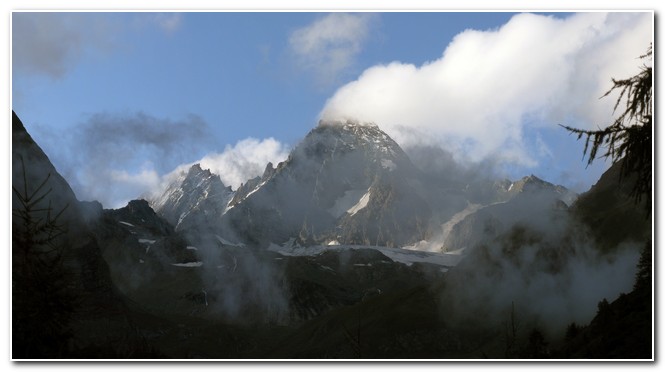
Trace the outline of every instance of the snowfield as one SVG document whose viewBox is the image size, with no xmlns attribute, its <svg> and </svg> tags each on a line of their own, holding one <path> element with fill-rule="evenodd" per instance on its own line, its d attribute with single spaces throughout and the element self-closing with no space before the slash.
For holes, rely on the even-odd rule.
<svg viewBox="0 0 665 372">
<path fill-rule="evenodd" d="M 173 263 L 171 264 L 172 266 L 183 267 L 199 267 L 203 265 L 204 264 L 200 261 L 196 261 L 198 262 L 177 263 Z"/>
<path fill-rule="evenodd" d="M 427 252 L 396 248 L 369 246 L 343 245 L 329 246 L 314 246 L 308 247 L 292 246 L 291 240 L 282 246 L 273 243 L 267 249 L 285 256 L 315 256 L 327 251 L 337 251 L 361 249 L 372 249 L 380 252 L 395 262 L 399 262 L 410 266 L 414 263 L 427 263 L 447 267 L 451 267 L 455 266 L 462 260 L 463 256 L 461 252 L 449 253 Z"/>
</svg>

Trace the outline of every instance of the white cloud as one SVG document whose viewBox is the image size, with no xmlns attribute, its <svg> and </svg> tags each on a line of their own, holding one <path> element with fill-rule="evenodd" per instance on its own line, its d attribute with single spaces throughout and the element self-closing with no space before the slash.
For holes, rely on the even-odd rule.
<svg viewBox="0 0 665 372">
<path fill-rule="evenodd" d="M 408 146 L 418 139 L 412 132 L 421 132 L 445 145 L 459 157 L 476 161 L 489 158 L 509 163 L 532 166 L 537 162 L 525 145 L 524 133 L 527 128 L 573 122 L 577 127 L 593 128 L 610 120 L 614 98 L 599 99 L 611 85 L 610 77 L 628 77 L 638 71 L 639 62 L 636 57 L 643 54 L 652 39 L 652 15 L 648 13 L 582 13 L 563 19 L 531 14 L 516 15 L 501 28 L 487 31 L 467 30 L 457 35 L 438 59 L 418 67 L 411 64 L 396 62 L 369 68 L 356 80 L 342 87 L 327 102 L 321 114 L 322 119 L 339 119 L 350 118 L 377 123 L 401 145 Z"/>
<path fill-rule="evenodd" d="M 290 147 L 272 138 L 259 140 L 254 138 L 247 138 L 238 142 L 233 146 L 227 145 L 222 153 L 212 153 L 205 156 L 200 160 L 180 165 L 172 171 L 161 178 L 160 187 L 149 190 L 153 194 L 160 194 L 169 184 L 188 171 L 191 166 L 198 163 L 202 169 L 209 169 L 212 173 L 217 174 L 226 186 L 230 186 L 235 190 L 243 183 L 250 179 L 262 175 L 266 166 L 270 161 L 275 166 L 288 157 Z"/>
<path fill-rule="evenodd" d="M 151 19 L 160 29 L 166 33 L 172 33 L 176 31 L 181 27 L 182 21 L 182 13 L 159 13 L 154 15 Z"/>
<path fill-rule="evenodd" d="M 153 187 L 158 184 L 160 178 L 157 173 L 154 169 L 142 169 L 139 173 L 131 174 L 126 171 L 122 170 L 112 170 L 109 172 L 110 178 L 113 182 L 122 183 L 135 186 L 142 188 Z M 136 197 L 133 194 L 132 197 Z"/>
<path fill-rule="evenodd" d="M 368 35 L 372 16 L 364 13 L 358 14 L 332 13 L 307 26 L 296 30 L 290 36 L 289 43 L 299 65 L 305 69 L 313 71 L 320 83 L 327 84 L 334 82 L 340 74 L 353 65 L 355 59 Z"/>
<path fill-rule="evenodd" d="M 289 147 L 272 138 L 260 140 L 253 138 L 248 138 L 238 142 L 233 146 L 227 145 L 225 149 L 222 153 L 217 153 L 209 154 L 199 161 L 203 169 L 208 169 L 212 172 L 219 175 L 223 183 L 236 189 L 243 183 L 252 178 L 262 175 L 268 162 L 272 162 L 274 166 L 288 157 L 289 151 Z"/>
</svg>

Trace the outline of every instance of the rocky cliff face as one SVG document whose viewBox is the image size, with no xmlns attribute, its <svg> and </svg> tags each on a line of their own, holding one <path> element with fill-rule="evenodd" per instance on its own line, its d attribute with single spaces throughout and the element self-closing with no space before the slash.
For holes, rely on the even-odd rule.
<svg viewBox="0 0 665 372">
<path fill-rule="evenodd" d="M 276 171 L 272 163 L 268 163 L 266 167 L 262 176 L 258 176 L 254 178 L 249 180 L 241 185 L 235 193 L 232 199 L 229 203 L 228 208 L 234 207 L 240 203 L 266 183 L 269 179 L 273 177 Z"/>
</svg>

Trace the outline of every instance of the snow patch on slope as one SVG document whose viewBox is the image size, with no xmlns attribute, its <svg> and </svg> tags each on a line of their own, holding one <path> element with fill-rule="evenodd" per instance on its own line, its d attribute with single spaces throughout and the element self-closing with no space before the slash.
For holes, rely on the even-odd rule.
<svg viewBox="0 0 665 372">
<path fill-rule="evenodd" d="M 203 265 L 204 264 L 200 261 L 196 261 L 198 262 L 177 263 L 170 264 L 173 266 L 182 267 L 199 267 Z"/>
<path fill-rule="evenodd" d="M 336 218 L 343 216 L 349 210 L 359 203 L 359 200 L 369 191 L 362 189 L 356 189 L 354 190 L 349 190 L 344 193 L 344 195 L 337 199 L 332 207 L 328 209 L 329 213 Z"/>
<path fill-rule="evenodd" d="M 412 245 L 403 247 L 403 249 L 415 251 L 428 252 L 441 252 L 442 244 L 437 240 L 433 241 L 422 240 Z"/>
<path fill-rule="evenodd" d="M 218 235 L 215 235 L 215 236 L 220 243 L 224 245 L 240 247 L 244 246 L 244 244 L 240 243 L 234 243 L 227 240 L 223 238 Z"/>
<path fill-rule="evenodd" d="M 450 220 L 443 224 L 442 227 L 443 233 L 441 242 L 445 241 L 446 237 L 450 234 L 454 226 L 460 222 L 469 215 L 477 211 L 483 207 L 481 204 L 475 204 L 469 203 L 465 209 L 459 212 L 452 216 Z"/>
<path fill-rule="evenodd" d="M 456 225 L 469 215 L 484 207 L 480 204 L 473 204 L 469 203 L 465 209 L 455 214 L 445 223 L 441 225 L 441 231 L 440 235 L 435 236 L 430 240 L 423 240 L 412 245 L 403 247 L 404 249 L 425 252 L 445 252 L 447 251 L 444 245 L 445 239 L 451 232 L 454 226 Z M 446 252 L 450 254 L 452 252 Z M 460 252 L 456 253 L 460 255 Z"/>
<path fill-rule="evenodd" d="M 347 214 L 348 213 L 352 216 L 356 214 L 358 212 L 366 207 L 369 201 L 371 194 L 370 188 L 361 198 L 354 206 L 347 210 Z"/>
<path fill-rule="evenodd" d="M 267 183 L 267 180 L 262 182 L 246 195 L 243 199 L 244 200 L 256 192 L 263 186 Z"/>
</svg>

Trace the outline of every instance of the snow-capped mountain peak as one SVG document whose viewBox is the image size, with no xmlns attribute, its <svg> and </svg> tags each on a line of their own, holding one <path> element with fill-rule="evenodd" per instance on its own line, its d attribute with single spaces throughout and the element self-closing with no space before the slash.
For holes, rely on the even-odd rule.
<svg viewBox="0 0 665 372">
<path fill-rule="evenodd" d="M 404 154 L 398 144 L 384 132 L 374 123 L 361 123 L 350 120 L 345 121 L 320 121 L 318 126 L 308 134 L 302 144 L 308 144 L 308 139 L 313 144 L 318 146 L 322 145 L 331 147 L 333 154 L 338 150 L 344 151 L 353 150 L 359 148 L 369 151 L 374 155 L 385 155 L 387 160 L 393 157 L 400 156 Z"/>
</svg>

